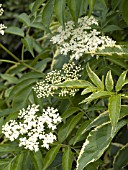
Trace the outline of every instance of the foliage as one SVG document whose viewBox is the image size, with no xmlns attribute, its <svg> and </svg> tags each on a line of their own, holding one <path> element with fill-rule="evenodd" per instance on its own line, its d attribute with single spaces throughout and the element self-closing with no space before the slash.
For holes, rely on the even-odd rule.
<svg viewBox="0 0 128 170">
<path fill-rule="evenodd" d="M 0 169 L 5 170 L 62 170 L 68 170 L 72 169 L 83 170 L 97 170 L 95 169 L 106 170 L 110 169 L 117 170 L 121 169 L 123 170 L 127 169 L 128 161 L 127 155 L 128 147 L 127 129 L 128 119 L 128 81 L 127 76 L 128 64 L 128 45 L 127 41 L 128 25 L 127 0 L 78 0 L 34 0 L 30 5 L 26 4 L 23 9 L 24 2 L 19 0 L 15 6 L 13 0 L 11 0 L 2 5 L 7 8 L 2 16 L 3 22 L 7 27 L 5 30 L 5 35 L 1 35 L 0 52 L 1 57 L 0 92 Z M 9 140 L 3 130 L 5 126 L 10 122 L 16 122 L 19 126 L 25 121 L 32 117 L 28 114 L 23 121 L 18 116 L 21 111 L 23 115 L 29 113 L 33 114 L 33 110 L 27 111 L 28 105 L 38 106 L 39 111 L 35 117 L 35 125 L 31 125 L 31 131 L 37 128 L 37 119 L 40 117 L 45 126 L 51 127 L 50 122 L 52 120 L 43 113 L 46 108 L 57 108 L 61 121 L 56 121 L 57 117 L 53 120 L 59 124 L 54 128 L 45 128 L 49 134 L 51 130 L 55 134 L 57 139 L 49 142 L 49 150 L 45 147 L 40 147 L 36 150 L 19 146 L 18 140 Z M 67 22 L 73 23 L 73 28 L 79 29 L 79 19 L 86 16 L 91 17 L 95 17 L 99 24 L 97 27 L 91 23 L 91 29 L 95 29 L 104 37 L 109 37 L 117 43 L 107 46 L 101 44 L 94 50 L 84 51 L 80 57 L 76 58 L 71 58 L 73 51 L 68 51 L 65 55 L 60 52 L 59 44 L 53 43 L 52 38 L 58 35 L 58 29 L 61 25 L 61 35 L 66 29 Z M 6 4 L 11 4 L 11 14 L 17 18 L 10 19 Z M 9 129 L 15 134 L 16 128 Z M 40 92 L 45 95 L 39 96 Z M 21 9 L 17 10 L 16 5 Z M 88 36 L 90 32 L 86 30 Z M 14 47 L 18 42 L 18 47 Z M 70 38 L 65 40 L 69 42 Z M 11 41 L 11 45 L 7 44 Z M 3 67 L 7 64 L 6 68 Z M 75 35 L 77 39 L 77 33 Z M 49 112 L 49 115 L 53 113 Z"/>
</svg>

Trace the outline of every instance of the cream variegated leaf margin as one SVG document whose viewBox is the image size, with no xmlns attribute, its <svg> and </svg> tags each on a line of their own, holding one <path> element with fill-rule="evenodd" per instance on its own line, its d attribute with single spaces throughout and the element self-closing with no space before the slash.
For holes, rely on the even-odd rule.
<svg viewBox="0 0 128 170">
<path fill-rule="evenodd" d="M 108 107 L 110 120 L 111 120 L 112 127 L 112 131 L 111 134 L 112 136 L 114 132 L 115 133 L 117 127 L 117 123 L 119 119 L 120 115 L 121 105 L 121 94 L 115 94 L 117 95 L 113 95 L 109 97 Z"/>
<path fill-rule="evenodd" d="M 93 72 L 89 66 L 89 63 L 87 63 L 86 68 L 88 75 L 92 82 L 100 89 L 104 90 L 104 86 L 102 82 L 97 75 Z"/>
<path fill-rule="evenodd" d="M 82 170 L 88 165 L 93 162 L 94 162 L 100 158 L 104 152 L 108 147 L 110 144 L 112 140 L 116 134 L 122 127 L 128 123 L 128 121 L 124 120 L 118 122 L 117 128 L 115 133 L 114 136 L 111 136 L 111 133 L 112 127 L 110 123 L 105 123 L 100 126 L 99 126 L 90 132 L 85 142 L 82 147 L 82 148 L 78 157 L 77 163 L 77 167 L 76 170 Z"/>
<path fill-rule="evenodd" d="M 114 83 L 113 78 L 111 72 L 111 70 L 109 70 L 106 76 L 105 83 L 105 84 L 107 91 L 112 91 L 114 87 Z"/>
<path fill-rule="evenodd" d="M 99 55 L 104 56 L 108 56 L 117 55 L 123 57 L 123 55 L 128 55 L 128 45 L 114 45 L 112 46 L 106 46 L 97 48 L 97 50 L 95 51 L 86 52 L 86 54 L 96 55 L 101 56 Z"/>
<path fill-rule="evenodd" d="M 88 97 L 86 98 L 80 103 L 82 104 L 83 103 L 87 103 L 88 104 L 95 100 L 103 97 L 107 97 L 110 96 L 114 94 L 113 92 L 105 91 L 97 91 L 93 93 Z"/>
<path fill-rule="evenodd" d="M 118 79 L 115 87 L 116 92 L 119 92 L 126 83 L 127 85 L 126 79 L 125 81 L 126 78 L 127 70 L 123 72 Z"/>
</svg>

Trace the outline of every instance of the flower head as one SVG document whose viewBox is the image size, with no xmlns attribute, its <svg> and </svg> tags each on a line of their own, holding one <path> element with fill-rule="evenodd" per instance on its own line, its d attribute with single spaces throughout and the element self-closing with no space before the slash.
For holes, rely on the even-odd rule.
<svg viewBox="0 0 128 170">
<path fill-rule="evenodd" d="M 4 24 L 0 24 L 0 34 L 3 35 L 4 35 L 4 29 L 7 28 Z M 4 11 L 2 7 L 2 4 L 0 4 L 0 16 L 2 16 Z"/>
<path fill-rule="evenodd" d="M 62 121 L 61 117 L 59 115 L 58 110 L 53 108 L 54 107 L 48 107 L 47 109 L 43 109 L 43 114 L 39 114 L 39 105 L 36 105 L 34 104 L 30 106 L 25 110 L 25 109 L 20 110 L 18 116 L 18 120 L 11 120 L 8 122 L 3 126 L 2 127 L 2 132 L 10 141 L 14 141 L 15 139 L 19 139 L 19 144 L 20 148 L 22 146 L 26 149 L 28 149 L 32 151 L 34 150 L 35 152 L 38 151 L 40 146 L 48 149 L 49 148 L 49 144 L 53 143 L 56 138 L 52 131 L 56 129 L 57 128 L 57 124 Z"/>
<path fill-rule="evenodd" d="M 75 59 L 74 58 L 77 60 L 85 53 L 89 53 L 93 52 L 94 53 L 98 48 L 99 47 L 111 46 L 115 45 L 115 41 L 114 41 L 110 38 L 106 36 L 101 35 L 101 33 L 96 29 L 98 25 L 98 23 L 97 19 L 92 16 L 90 18 L 86 16 L 78 19 L 78 26 L 76 27 L 74 22 L 72 21 L 68 21 L 65 25 L 65 30 L 63 30 L 62 26 L 59 27 L 57 31 L 57 34 L 51 38 L 52 43 L 58 45 L 60 50 L 60 53 L 64 55 L 71 54 L 71 59 Z"/>
<path fill-rule="evenodd" d="M 47 74 L 45 78 L 46 79 L 40 82 L 37 82 L 36 86 L 34 87 L 33 88 L 36 93 L 38 98 L 42 98 L 41 97 L 45 98 L 51 96 L 52 96 L 57 93 L 58 93 L 59 96 L 68 96 L 66 95 L 74 96 L 78 89 L 68 88 L 59 89 L 56 85 L 59 83 L 61 83 L 67 80 L 77 80 L 80 76 L 79 72 L 82 70 L 81 66 L 76 66 L 74 62 L 70 62 L 72 63 L 68 63 L 64 64 L 61 70 L 54 70 L 48 73 Z"/>
<path fill-rule="evenodd" d="M 0 17 L 2 15 L 4 11 L 2 7 L 2 4 L 0 4 Z"/>
</svg>

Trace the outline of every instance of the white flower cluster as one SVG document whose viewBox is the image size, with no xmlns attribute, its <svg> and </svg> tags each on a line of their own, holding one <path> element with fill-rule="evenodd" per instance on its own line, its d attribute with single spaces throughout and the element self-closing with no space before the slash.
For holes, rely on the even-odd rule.
<svg viewBox="0 0 128 170">
<path fill-rule="evenodd" d="M 51 39 L 51 40 L 53 44 L 57 44 L 59 46 L 61 54 L 66 55 L 69 53 L 71 54 L 71 59 L 75 59 L 74 58 L 77 60 L 85 53 L 94 53 L 98 48 L 99 47 L 105 48 L 105 46 L 114 46 L 116 42 L 107 36 L 105 36 L 101 35 L 101 33 L 95 29 L 98 25 L 98 21 L 92 16 L 90 17 L 86 16 L 78 19 L 78 23 L 77 27 L 73 21 L 68 21 L 65 25 L 65 29 L 63 30 L 62 26 L 59 27 L 57 31 L 57 35 L 53 36 Z"/>
<path fill-rule="evenodd" d="M 78 89 L 68 88 L 62 88 L 60 89 L 56 86 L 55 85 L 63 82 L 67 80 L 77 80 L 81 75 L 78 73 L 82 70 L 81 66 L 76 66 L 74 62 L 70 62 L 72 63 L 65 64 L 63 65 L 62 70 L 54 70 L 48 73 L 47 74 L 45 78 L 46 79 L 40 82 L 37 82 L 36 86 L 34 87 L 33 88 L 36 93 L 38 98 L 42 98 L 41 97 L 45 98 L 51 96 L 52 96 L 58 92 L 59 96 L 65 96 L 67 95 L 74 96 Z"/>
<path fill-rule="evenodd" d="M 4 11 L 2 7 L 2 4 L 0 4 L 0 17 L 2 15 Z"/>
<path fill-rule="evenodd" d="M 7 28 L 4 24 L 0 24 L 0 34 L 3 35 L 4 35 L 4 29 Z M 4 11 L 2 7 L 2 4 L 0 4 L 0 15 L 1 17 Z"/>
<path fill-rule="evenodd" d="M 22 146 L 26 149 L 28 149 L 35 152 L 39 150 L 39 147 L 43 147 L 47 149 L 49 149 L 49 144 L 53 143 L 56 138 L 56 136 L 51 132 L 57 128 L 57 124 L 62 121 L 61 117 L 59 115 L 58 110 L 53 108 L 54 107 L 49 107 L 45 110 L 46 109 L 43 109 L 43 113 L 44 114 L 40 115 L 38 107 L 40 106 L 38 105 L 33 104 L 31 107 L 30 104 L 26 110 L 24 109 L 20 110 L 17 121 L 15 120 L 11 120 L 4 125 L 2 127 L 2 133 L 11 141 L 13 141 L 18 138 L 19 140 L 19 144 L 20 148 Z M 38 113 L 38 114 L 35 113 L 39 112 Z"/>
</svg>

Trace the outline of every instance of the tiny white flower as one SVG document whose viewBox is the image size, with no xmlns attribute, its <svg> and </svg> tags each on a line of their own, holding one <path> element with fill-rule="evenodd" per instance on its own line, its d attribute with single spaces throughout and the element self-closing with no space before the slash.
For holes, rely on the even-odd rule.
<svg viewBox="0 0 128 170">
<path fill-rule="evenodd" d="M 70 52 L 71 53 L 70 58 L 73 59 L 79 60 L 80 57 L 85 53 L 93 53 L 99 48 L 97 47 L 114 46 L 116 42 L 114 41 L 110 38 L 106 36 L 101 35 L 101 33 L 94 28 L 93 27 L 95 24 L 95 27 L 98 26 L 98 22 L 97 19 L 92 16 L 90 18 L 86 16 L 78 19 L 78 23 L 77 27 L 75 27 L 75 23 L 72 21 L 68 21 L 65 25 L 65 30 L 63 30 L 62 26 L 59 27 L 57 31 L 59 32 L 54 36 L 51 39 L 51 40 L 53 44 L 57 44 L 60 50 L 60 53 L 64 55 L 66 55 Z"/>
<path fill-rule="evenodd" d="M 38 107 L 40 106 L 38 105 L 29 105 L 26 110 L 24 108 L 19 111 L 19 115 L 18 118 L 19 118 L 18 122 L 15 120 L 11 120 L 4 125 L 2 127 L 2 132 L 10 141 L 14 141 L 15 139 L 19 139 L 19 147 L 23 147 L 26 149 L 37 152 L 39 150 L 40 144 L 42 148 L 43 147 L 46 147 L 44 148 L 49 149 L 49 144 L 53 143 L 56 138 L 56 136 L 52 133 L 47 133 L 47 130 L 54 130 L 57 128 L 57 124 L 62 121 L 61 117 L 59 115 L 58 110 L 53 108 L 54 107 L 48 107 L 47 109 L 43 109 L 43 114 L 39 116 L 37 114 L 39 111 Z"/>
<path fill-rule="evenodd" d="M 53 96 L 56 92 L 56 90 L 60 90 L 60 92 L 57 92 L 59 96 L 64 96 L 69 95 L 74 96 L 78 89 L 73 89 L 69 88 L 61 89 L 61 90 L 56 86 L 55 85 L 64 81 L 69 80 L 77 80 L 81 75 L 79 73 L 82 69 L 80 65 L 78 66 L 76 66 L 74 62 L 71 61 L 71 63 L 67 63 L 63 65 L 62 69 L 58 71 L 59 70 L 54 70 L 48 73 L 47 74 L 45 78 L 46 79 L 40 82 L 37 82 L 36 86 L 34 87 L 33 88 L 36 93 L 38 98 L 42 98 L 40 97 L 46 98 L 50 96 Z M 73 92 L 74 90 L 74 94 Z"/>
<path fill-rule="evenodd" d="M 4 29 L 7 28 L 4 24 L 0 24 L 0 34 L 3 35 L 4 35 Z M 0 4 L 0 16 L 2 16 L 4 11 L 2 7 L 2 4 Z"/>
</svg>

